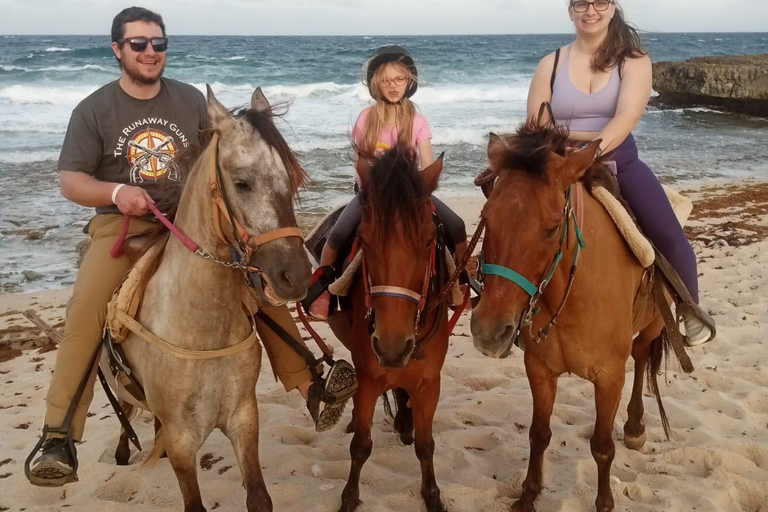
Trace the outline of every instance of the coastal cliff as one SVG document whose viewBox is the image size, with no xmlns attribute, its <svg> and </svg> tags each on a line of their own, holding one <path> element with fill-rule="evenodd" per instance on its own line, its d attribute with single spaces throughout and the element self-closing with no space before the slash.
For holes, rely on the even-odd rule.
<svg viewBox="0 0 768 512">
<path fill-rule="evenodd" d="M 729 111 L 764 117 L 768 117 L 768 54 L 756 55 L 691 58 L 683 62 L 661 62 L 653 64 L 653 87 L 660 95 L 652 100 L 654 104 L 673 106 L 710 106 Z"/>
</svg>

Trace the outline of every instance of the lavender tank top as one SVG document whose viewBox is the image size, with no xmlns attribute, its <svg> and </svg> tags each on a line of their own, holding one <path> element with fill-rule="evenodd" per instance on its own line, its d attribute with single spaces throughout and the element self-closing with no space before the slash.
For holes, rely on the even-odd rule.
<svg viewBox="0 0 768 512">
<path fill-rule="evenodd" d="M 562 127 L 567 127 L 571 131 L 600 132 L 614 117 L 616 113 L 621 84 L 621 78 L 618 71 L 618 66 L 613 68 L 608 84 L 597 92 L 590 94 L 585 93 L 577 88 L 571 81 L 569 70 L 570 47 L 568 49 L 561 66 L 553 72 L 554 76 L 551 105 L 556 125 Z"/>
</svg>

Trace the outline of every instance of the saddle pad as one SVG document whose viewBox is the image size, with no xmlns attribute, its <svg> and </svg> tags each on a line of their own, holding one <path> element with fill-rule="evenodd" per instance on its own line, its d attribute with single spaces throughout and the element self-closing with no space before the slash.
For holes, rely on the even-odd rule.
<svg viewBox="0 0 768 512">
<path fill-rule="evenodd" d="M 163 251 L 165 244 L 154 244 L 137 262 L 129 272 L 122 283 L 115 292 L 107 307 L 107 313 L 105 329 L 109 330 L 114 342 L 121 343 L 127 336 L 129 331 L 119 320 L 116 313 L 118 309 L 126 313 L 132 318 L 136 316 L 149 276 L 144 277 L 148 268 L 154 268 L 154 263 L 156 259 Z"/>
<path fill-rule="evenodd" d="M 596 186 L 589 191 L 605 208 L 641 265 L 645 268 L 651 267 L 655 260 L 655 255 L 653 247 L 649 240 L 643 235 L 630 215 L 624 207 L 608 190 L 601 186 Z M 663 188 L 681 226 L 684 226 L 693 208 L 691 200 L 681 195 L 668 187 L 664 186 Z"/>
</svg>

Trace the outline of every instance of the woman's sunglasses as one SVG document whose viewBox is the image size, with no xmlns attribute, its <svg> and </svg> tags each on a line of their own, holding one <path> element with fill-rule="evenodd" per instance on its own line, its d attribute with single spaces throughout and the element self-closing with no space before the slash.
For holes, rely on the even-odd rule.
<svg viewBox="0 0 768 512">
<path fill-rule="evenodd" d="M 120 44 L 129 43 L 131 50 L 138 53 L 144 52 L 147 48 L 147 44 L 151 44 L 155 52 L 165 52 L 168 47 L 168 37 L 157 37 L 148 39 L 144 37 L 132 37 L 130 38 L 124 38 L 117 41 Z"/>
</svg>

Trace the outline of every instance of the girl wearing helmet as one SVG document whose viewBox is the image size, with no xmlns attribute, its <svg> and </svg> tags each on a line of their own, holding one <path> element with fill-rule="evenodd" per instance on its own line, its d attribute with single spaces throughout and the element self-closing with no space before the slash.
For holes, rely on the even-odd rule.
<svg viewBox="0 0 768 512">
<path fill-rule="evenodd" d="M 418 71 L 410 52 L 399 46 L 392 45 L 379 48 L 363 66 L 363 80 L 376 104 L 363 110 L 358 117 L 351 134 L 356 147 L 369 154 L 380 154 L 398 145 L 412 148 L 418 155 L 421 168 L 429 166 L 435 160 L 431 140 L 432 136 L 426 117 L 416 111 L 416 107 L 410 99 L 418 88 Z M 320 265 L 321 269 L 329 269 L 337 261 L 340 251 L 352 236 L 360 223 L 362 214 L 357 195 L 344 210 L 331 232 L 321 254 Z M 466 250 L 466 230 L 463 220 L 444 204 L 433 196 L 432 201 L 446 229 L 447 236 L 454 243 L 457 260 L 460 260 Z M 327 319 L 331 292 L 325 291 L 310 305 L 309 314 L 316 319 Z M 359 153 L 355 154 L 355 168 L 358 169 Z M 360 185 L 359 174 L 356 173 L 356 184 Z"/>
</svg>

